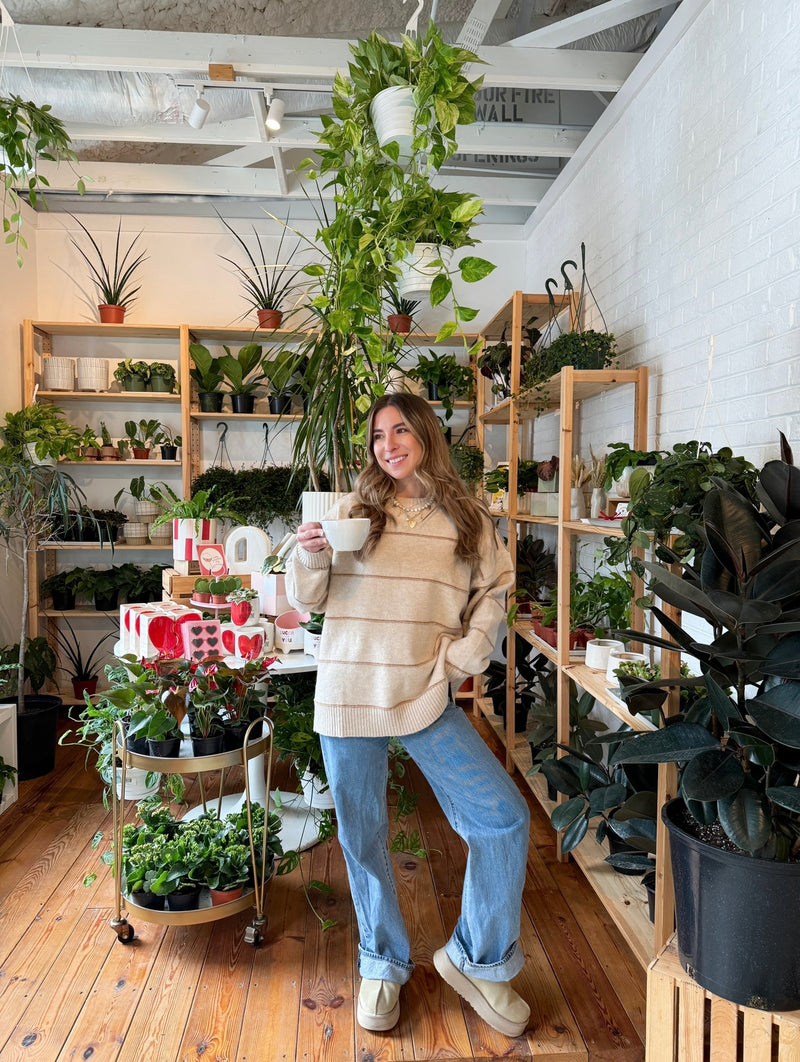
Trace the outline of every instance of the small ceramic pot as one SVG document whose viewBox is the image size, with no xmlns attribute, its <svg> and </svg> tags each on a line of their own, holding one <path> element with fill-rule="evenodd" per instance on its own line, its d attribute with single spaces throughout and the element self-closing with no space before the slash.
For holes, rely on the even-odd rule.
<svg viewBox="0 0 800 1062">
<path fill-rule="evenodd" d="M 603 639 L 595 638 L 589 640 L 586 645 L 586 666 L 594 670 L 607 671 L 609 656 L 612 651 L 624 651 L 624 643 L 615 639 Z"/>
</svg>

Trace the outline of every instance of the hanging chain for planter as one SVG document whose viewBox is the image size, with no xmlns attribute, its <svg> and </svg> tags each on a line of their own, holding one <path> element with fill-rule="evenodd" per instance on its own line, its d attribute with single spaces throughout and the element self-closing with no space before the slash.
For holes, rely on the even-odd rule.
<svg viewBox="0 0 800 1062">
<path fill-rule="evenodd" d="M 593 302 L 602 323 L 604 332 L 608 334 L 608 327 L 604 316 L 590 285 L 586 271 L 585 262 L 586 249 L 585 248 L 585 243 L 581 242 L 581 282 L 576 313 L 578 327 L 575 331 L 583 331 L 581 324 L 586 304 L 587 292 Z"/>
<path fill-rule="evenodd" d="M 233 472 L 233 465 L 227 448 L 226 437 L 229 425 L 225 422 L 221 421 L 217 423 L 217 429 L 219 433 L 218 443 L 212 463 L 213 467 L 225 467 L 226 464 Z"/>
</svg>

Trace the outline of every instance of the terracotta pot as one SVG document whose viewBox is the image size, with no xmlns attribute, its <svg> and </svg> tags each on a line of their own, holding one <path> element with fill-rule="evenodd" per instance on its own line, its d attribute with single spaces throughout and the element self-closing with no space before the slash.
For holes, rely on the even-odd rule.
<svg viewBox="0 0 800 1062">
<path fill-rule="evenodd" d="M 84 693 L 93 694 L 96 692 L 98 680 L 97 676 L 90 679 L 84 679 L 72 678 L 72 684 L 75 697 L 78 700 L 83 701 Z"/>
<path fill-rule="evenodd" d="M 100 448 L 87 446 L 82 448 L 82 456 L 87 460 L 98 460 L 100 456 Z"/>
<path fill-rule="evenodd" d="M 412 319 L 410 315 L 404 314 L 391 314 L 387 316 L 387 324 L 391 332 L 404 335 L 410 333 L 412 326 Z"/>
<path fill-rule="evenodd" d="M 212 906 L 220 906 L 237 899 L 242 896 L 244 889 L 243 884 L 235 888 L 226 890 L 214 889 L 209 889 L 209 893 Z"/>
<path fill-rule="evenodd" d="M 125 307 L 116 305 L 106 304 L 99 304 L 98 309 L 101 323 L 124 323 Z"/>
<path fill-rule="evenodd" d="M 148 460 L 150 453 L 150 448 L 144 448 L 132 447 L 133 458 L 137 460 Z"/>
<path fill-rule="evenodd" d="M 105 461 L 118 460 L 120 456 L 117 447 L 112 445 L 108 446 L 102 446 L 100 449 L 100 460 Z"/>
<path fill-rule="evenodd" d="M 272 309 L 258 309 L 257 314 L 259 323 L 259 327 L 266 329 L 276 329 L 280 327 L 283 317 L 283 311 Z"/>
</svg>

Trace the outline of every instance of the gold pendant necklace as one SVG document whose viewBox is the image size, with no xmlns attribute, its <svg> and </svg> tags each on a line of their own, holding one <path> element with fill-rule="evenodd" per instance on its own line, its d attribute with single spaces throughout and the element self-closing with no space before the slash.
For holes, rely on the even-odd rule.
<svg viewBox="0 0 800 1062">
<path fill-rule="evenodd" d="M 419 521 L 418 514 L 430 509 L 435 501 L 432 497 L 424 500 L 421 504 L 413 507 L 404 506 L 398 502 L 396 498 L 392 500 L 392 504 L 404 514 L 409 528 L 414 528 Z"/>
</svg>

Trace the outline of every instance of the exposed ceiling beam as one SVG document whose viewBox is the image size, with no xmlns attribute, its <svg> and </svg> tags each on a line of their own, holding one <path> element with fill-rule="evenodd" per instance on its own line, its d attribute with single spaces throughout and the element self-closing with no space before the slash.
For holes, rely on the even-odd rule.
<svg viewBox="0 0 800 1062">
<path fill-rule="evenodd" d="M 234 168 L 211 165 L 207 166 L 106 163 L 81 163 L 81 174 L 86 179 L 87 195 L 101 195 L 112 200 L 115 193 L 187 196 L 235 196 L 239 197 L 305 199 L 304 182 L 292 174 L 288 175 L 286 192 L 281 190 L 279 178 L 274 169 Z M 488 204 L 535 206 L 552 184 L 551 178 L 508 178 L 476 177 L 449 174 L 446 179 L 436 177 L 432 183 L 452 189 L 476 194 Z M 75 175 L 69 166 L 43 163 L 41 169 L 53 192 L 75 192 Z M 321 192 L 326 198 L 334 196 L 333 189 L 325 189 Z"/>
<path fill-rule="evenodd" d="M 320 145 L 315 132 L 322 127 L 318 120 L 284 119 L 281 131 L 270 139 L 265 136 L 263 121 L 242 118 L 220 123 L 207 122 L 201 131 L 182 123 L 169 124 L 165 123 L 125 126 L 67 122 L 66 127 L 71 140 L 78 145 L 82 141 L 211 145 L 234 148 L 223 165 L 250 165 L 272 155 L 272 149 L 313 151 Z M 541 124 L 486 122 L 457 127 L 458 152 L 466 154 L 493 154 L 532 157 L 571 157 L 586 136 L 588 130 Z"/>
<path fill-rule="evenodd" d="M 539 28 L 508 42 L 512 47 L 549 48 L 559 48 L 659 9 L 674 6 L 675 0 L 607 0 L 597 6 Z"/>
<path fill-rule="evenodd" d="M 239 77 L 249 77 L 285 87 L 297 82 L 329 84 L 338 70 L 346 70 L 351 55 L 346 40 L 244 36 L 21 25 L 15 28 L 20 51 L 9 50 L 4 58 L 5 65 L 38 68 L 101 70 L 167 74 L 180 79 L 206 77 L 209 63 L 231 63 Z M 474 74 L 484 74 L 484 85 L 561 90 L 617 91 L 641 59 L 641 55 L 615 52 L 561 51 L 555 48 L 488 46 L 477 50 L 484 65 L 474 67 Z"/>
</svg>

